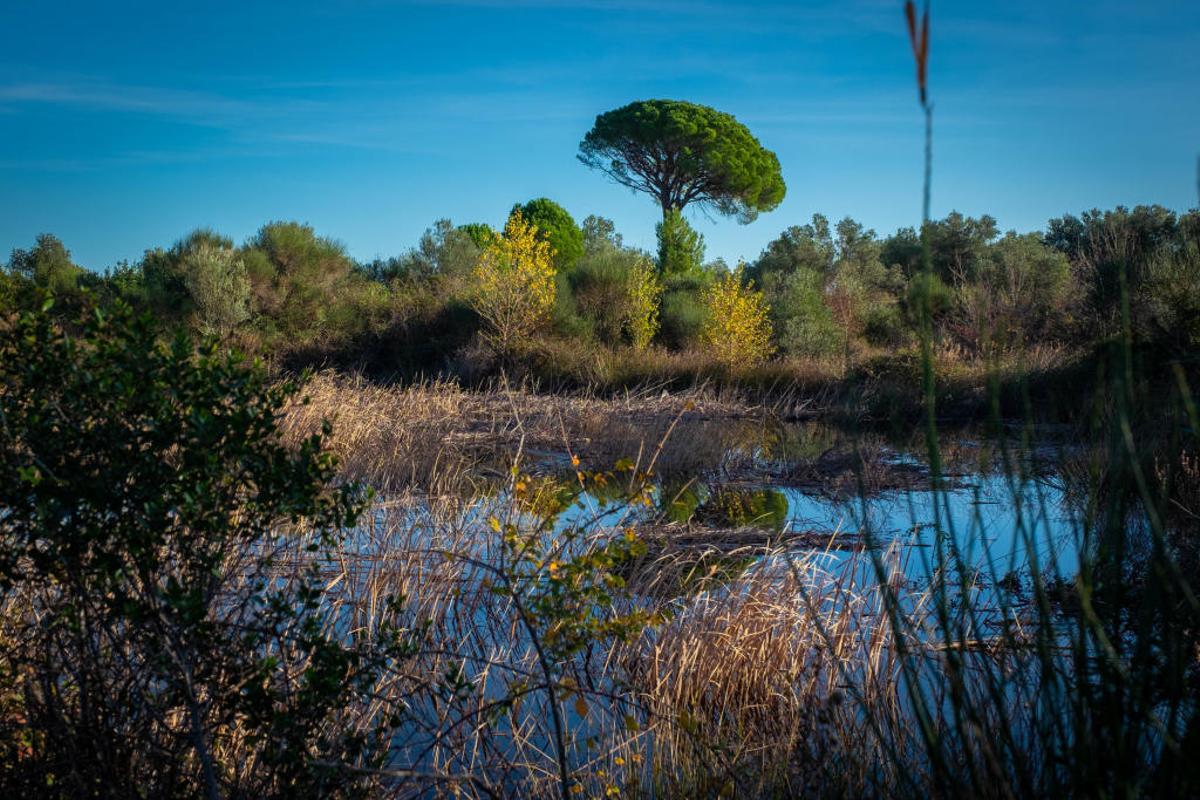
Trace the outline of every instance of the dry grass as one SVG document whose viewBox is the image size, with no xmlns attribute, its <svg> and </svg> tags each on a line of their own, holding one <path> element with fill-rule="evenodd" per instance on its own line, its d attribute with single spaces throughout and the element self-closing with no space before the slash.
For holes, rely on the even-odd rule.
<svg viewBox="0 0 1200 800">
<path fill-rule="evenodd" d="M 623 666 L 656 726 L 655 766 L 668 796 L 709 795 L 732 784 L 740 796 L 779 795 L 801 796 L 838 790 L 861 794 L 886 761 L 873 749 L 859 700 L 868 699 L 876 711 L 895 716 L 899 706 L 889 630 L 879 616 L 878 598 L 853 560 L 823 567 L 826 554 L 791 556 L 778 551 L 717 591 L 701 593 L 681 607 L 673 619 L 640 645 Z M 847 674 L 868 693 L 852 700 L 845 688 Z"/>
<path fill-rule="evenodd" d="M 582 654 L 566 667 L 588 712 L 573 718 L 568 735 L 573 774 L 590 796 L 601 796 L 611 786 L 668 797 L 807 793 L 836 786 L 849 793 L 869 792 L 888 763 L 867 729 L 864 701 L 877 718 L 902 716 L 889 628 L 881 615 L 878 595 L 859 560 L 828 563 L 828 552 L 801 557 L 779 545 L 755 551 L 751 567 L 685 596 L 661 589 L 681 551 L 657 555 L 654 567 L 631 574 L 627 596 L 668 619 L 630 642 L 615 641 Z M 546 697 L 539 693 L 536 656 L 511 603 L 486 590 L 480 563 L 496 563 L 499 537 L 482 522 L 486 516 L 507 514 L 503 497 L 484 502 L 484 508 L 408 496 L 381 506 L 341 556 L 327 567 L 327 599 L 337 620 L 351 619 L 358 635 L 369 635 L 387 623 L 425 631 L 422 647 L 407 663 L 385 676 L 360 707 L 348 709 L 341 723 L 359 726 L 401 707 L 408 719 L 393 742 L 396 770 L 381 774 L 378 790 L 384 796 L 409 796 L 434 789 L 464 796 L 553 796 L 557 791 Z M 439 677 L 460 669 L 470 690 L 449 704 Z M 608 526 L 587 533 L 582 548 L 600 547 L 612 533 Z M 496 703 L 514 691 L 523 694 L 495 720 Z M 393 594 L 410 599 L 399 615 L 382 601 Z"/>
<path fill-rule="evenodd" d="M 319 372 L 303 389 L 308 402 L 291 407 L 281 423 L 285 438 L 292 442 L 320 431 L 323 419 L 333 422 L 331 446 L 348 478 L 363 481 L 386 493 L 410 487 L 437 493 L 457 488 L 460 492 L 481 480 L 504 476 L 518 451 L 546 462 L 565 462 L 572 453 L 593 464 L 611 464 L 622 458 L 647 457 L 663 442 L 657 465 L 660 473 L 676 472 L 693 474 L 718 464 L 738 436 L 749 439 L 771 413 L 769 409 L 699 389 L 680 393 L 648 389 L 606 398 L 591 394 L 541 395 L 532 388 L 499 386 L 489 391 L 467 391 L 450 382 L 438 381 L 409 386 L 378 385 L 354 376 Z M 674 426 L 677 432 L 663 443 L 666 432 Z"/>
<path fill-rule="evenodd" d="M 491 590 L 503 562 L 502 535 L 488 523 L 493 518 L 539 525 L 511 492 L 516 457 L 570 460 L 572 453 L 597 466 L 635 455 L 644 467 L 654 455 L 665 470 L 709 469 L 770 414 L 766 410 L 702 394 L 631 394 L 622 398 L 543 396 L 527 390 L 469 392 L 447 383 L 385 388 L 352 378 L 320 374 L 307 386 L 308 403 L 290 408 L 282 426 L 292 440 L 318 430 L 324 416 L 334 420 L 333 448 L 341 457 L 345 475 L 383 489 L 379 500 L 337 552 L 320 556 L 329 634 L 367 642 L 392 626 L 410 633 L 415 646 L 328 725 L 361 730 L 396 715 L 388 764 L 371 774 L 372 793 L 382 797 L 451 796 L 555 796 L 559 791 L 551 706 L 536 647 L 513 600 Z M 909 662 L 938 675 L 951 648 L 930 621 L 929 595 L 906 582 L 901 546 L 871 554 L 853 537 L 836 553 L 828 545 L 833 531 L 800 532 L 788 537 L 747 530 L 717 531 L 670 526 L 631 509 L 598 523 L 595 509 L 587 508 L 576 519 L 578 552 L 595 551 L 628 529 L 639 530 L 650 546 L 644 560 L 621 573 L 627 584 L 611 609 L 644 608 L 662 621 L 629 640 L 600 640 L 561 665 L 561 674 L 576 690 L 556 704 L 568 721 L 566 741 L 571 777 L 589 797 L 610 792 L 654 797 L 885 795 L 905 782 L 922 784 L 919 734 L 900 677 L 903 665 L 884 595 L 892 591 L 904 616 Z M 219 758 L 252 778 L 262 753 L 236 737 L 227 737 Z M 1036 698 L 1013 693 L 1013 707 L 983 724 L 1028 727 L 1024 703 Z M 313 558 L 302 535 L 279 563 L 295 569 Z M 973 630 L 977 650 L 960 658 L 983 665 L 997 656 Z M 881 588 L 871 567 L 876 555 L 895 579 Z M 944 697 L 934 694 L 934 708 L 945 715 Z"/>
</svg>

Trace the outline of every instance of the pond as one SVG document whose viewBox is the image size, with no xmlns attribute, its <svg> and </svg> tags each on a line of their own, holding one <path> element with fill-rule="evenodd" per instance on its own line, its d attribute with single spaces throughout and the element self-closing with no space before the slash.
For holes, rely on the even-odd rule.
<svg viewBox="0 0 1200 800">
<path fill-rule="evenodd" d="M 940 559 L 972 572 L 971 581 L 978 585 L 1019 581 L 1034 570 L 1047 576 L 1070 579 L 1078 568 L 1082 514 L 1059 465 L 1079 452 L 1055 429 L 1027 432 L 1021 444 L 983 436 L 976 429 L 944 432 L 938 447 L 944 468 L 935 489 L 924 445 L 873 433 L 854 432 L 818 422 L 753 426 L 734 425 L 724 429 L 682 427 L 674 436 L 704 438 L 693 446 L 712 457 L 711 467 L 698 470 L 690 459 L 675 457 L 653 476 L 655 508 L 634 514 L 632 521 L 654 535 L 698 547 L 721 548 L 758 541 L 764 550 L 785 543 L 802 550 L 818 550 L 832 564 L 869 545 L 879 548 L 896 545 L 911 551 L 910 565 L 927 574 Z M 631 514 L 622 501 L 594 491 L 585 493 L 556 520 L 556 527 L 629 524 Z M 556 456 L 545 454 L 533 467 L 570 484 L 575 481 Z M 763 531 L 756 539 L 747 529 Z"/>
</svg>

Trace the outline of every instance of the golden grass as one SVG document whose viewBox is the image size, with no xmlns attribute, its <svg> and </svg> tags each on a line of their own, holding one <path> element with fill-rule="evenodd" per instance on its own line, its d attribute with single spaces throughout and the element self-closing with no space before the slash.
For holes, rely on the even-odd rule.
<svg viewBox="0 0 1200 800">
<path fill-rule="evenodd" d="M 622 397 L 542 395 L 528 387 L 469 392 L 444 381 L 400 388 L 323 372 L 307 385 L 308 402 L 290 408 L 281 425 L 291 440 L 319 430 L 322 417 L 334 421 L 332 444 L 346 476 L 381 488 L 381 497 L 336 556 L 322 564 L 331 629 L 368 640 L 389 625 L 419 633 L 419 648 L 392 668 L 333 724 L 361 729 L 396 712 L 405 720 L 393 738 L 392 763 L 375 777 L 379 796 L 553 796 L 558 790 L 548 699 L 534 647 L 511 600 L 488 590 L 489 568 L 501 559 L 500 537 L 486 521 L 527 514 L 506 490 L 516 458 L 579 458 L 598 467 L 632 456 L 645 466 L 654 452 L 665 469 L 711 469 L 735 443 L 770 415 L 770 410 L 699 391 L 630 393 Z M 769 534 L 760 542 L 734 530 L 719 541 L 699 542 L 697 530 L 673 531 L 632 571 L 619 605 L 644 608 L 664 620 L 630 641 L 604 641 L 563 665 L 563 675 L 580 689 L 561 703 L 568 725 L 570 773 L 589 797 L 615 788 L 627 795 L 671 797 L 836 794 L 866 797 L 898 784 L 896 753 L 919 752 L 918 733 L 903 693 L 896 642 L 867 553 L 853 549 L 835 556 L 802 539 L 803 551 Z M 926 596 L 906 590 L 898 548 L 882 554 L 905 597 L 906 625 L 926 631 Z M 627 509 L 623 518 L 588 527 L 577 547 L 600 548 L 619 530 L 657 530 Z M 943 651 L 935 633 L 906 641 L 924 650 L 934 670 Z M 258 755 L 250 748 L 222 753 L 222 760 L 253 770 Z M 461 675 L 466 692 L 447 695 L 446 675 Z M 296 561 L 311 558 L 297 541 Z M 400 609 L 385 601 L 390 597 L 406 598 Z M 985 648 L 971 658 L 992 658 Z"/>
<path fill-rule="evenodd" d="M 673 797 L 716 795 L 732 786 L 736 795 L 801 794 L 837 785 L 848 791 L 866 791 L 888 765 L 868 731 L 861 703 L 866 700 L 877 715 L 901 715 L 889 627 L 880 613 L 878 596 L 855 559 L 823 568 L 824 553 L 800 557 L 776 547 L 749 569 L 688 597 L 657 590 L 667 566 L 633 576 L 628 596 L 668 619 L 630 642 L 613 642 L 585 653 L 566 667 L 588 712 L 568 730 L 574 778 L 594 797 L 613 786 Z M 380 796 L 407 796 L 420 788 L 438 787 L 461 796 L 552 796 L 557 792 L 546 698 L 533 691 L 505 713 L 500 724 L 486 724 L 491 701 L 518 686 L 537 686 L 536 657 L 510 603 L 485 589 L 478 563 L 498 558 L 498 537 L 481 520 L 506 513 L 503 497 L 485 501 L 483 509 L 411 495 L 377 508 L 350 548 L 327 568 L 327 600 L 336 619 L 351 618 L 357 635 L 369 636 L 387 623 L 426 631 L 423 647 L 406 662 L 387 674 L 358 708 L 348 708 L 340 724 L 359 726 L 401 707 L 411 719 L 394 741 L 396 763 L 412 773 L 380 774 Z M 451 668 L 462 669 L 472 690 L 456 704 L 446 705 L 437 679 Z M 589 532 L 583 547 L 600 547 L 611 533 L 608 527 Z M 388 595 L 409 598 L 401 613 L 386 606 Z M 855 699 L 845 689 L 848 675 L 858 687 Z M 839 752 L 836 776 L 826 756 Z"/>
<path fill-rule="evenodd" d="M 868 727 L 867 710 L 879 721 L 903 716 L 891 630 L 881 613 L 880 597 L 859 556 L 832 561 L 830 551 L 774 549 L 743 573 L 674 606 L 672 619 L 629 651 L 616 653 L 621 669 L 655 725 L 654 768 L 666 796 L 708 795 L 735 790 L 737 796 L 783 795 L 798 796 L 830 793 L 867 794 L 888 769 L 887 760 Z M 894 563 L 898 550 L 886 554 Z"/>
<path fill-rule="evenodd" d="M 304 387 L 306 402 L 293 404 L 280 423 L 285 439 L 294 442 L 320 431 L 325 418 L 334 424 L 329 448 L 339 457 L 345 477 L 365 482 L 384 493 L 412 487 L 429 492 L 469 489 L 473 482 L 504 476 L 518 452 L 563 460 L 571 453 L 597 465 L 650 454 L 662 443 L 658 464 L 659 472 L 697 472 L 720 461 L 733 436 L 751 435 L 772 410 L 701 389 L 677 393 L 652 388 L 605 398 L 588 392 L 571 395 L 540 395 L 533 386 L 511 387 L 501 384 L 490 390 L 468 391 L 449 381 L 433 381 L 410 386 L 379 385 L 355 376 L 325 372 L 316 374 Z M 677 434 L 662 442 L 672 425 L 679 427 Z"/>
</svg>

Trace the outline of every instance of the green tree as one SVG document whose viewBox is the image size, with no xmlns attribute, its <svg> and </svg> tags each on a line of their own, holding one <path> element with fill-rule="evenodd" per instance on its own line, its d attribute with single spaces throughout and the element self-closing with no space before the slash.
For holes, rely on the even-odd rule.
<svg viewBox="0 0 1200 800">
<path fill-rule="evenodd" d="M 1019 235 L 1012 231 L 989 247 L 985 256 L 977 265 L 975 282 L 959 288 L 959 332 L 971 346 L 1011 347 L 1048 337 L 1068 313 L 1071 288 L 1070 266 L 1065 256 L 1046 246 L 1038 234 Z"/>
<path fill-rule="evenodd" d="M 665 219 L 671 210 L 681 211 L 693 202 L 748 223 L 760 212 L 773 210 L 783 200 L 786 190 L 777 156 L 763 147 L 747 128 L 731 115 L 700 105 L 681 101 L 649 100 L 635 102 L 600 115 L 580 145 L 579 159 L 588 167 L 602 171 L 619 184 L 652 196 L 660 205 Z"/>
<path fill-rule="evenodd" d="M 786 275 L 802 269 L 824 276 L 832 272 L 837 256 L 836 248 L 832 238 L 828 219 L 821 214 L 814 214 L 811 223 L 801 226 L 795 225 L 788 228 L 776 239 L 770 242 L 756 261 L 748 270 L 748 277 L 762 283 L 771 272 Z"/>
<path fill-rule="evenodd" d="M 362 265 L 361 270 L 375 280 L 385 283 L 399 279 L 418 279 L 463 277 L 470 274 L 481 249 L 468 226 L 455 227 L 449 219 L 439 219 L 423 233 L 417 247 L 398 257 L 381 259 Z"/>
<path fill-rule="evenodd" d="M 922 271 L 923 249 L 919 235 L 916 229 L 910 226 L 902 228 L 882 241 L 880 259 L 885 266 L 898 268 L 905 276 L 914 276 Z"/>
<path fill-rule="evenodd" d="M 498 234 L 493 228 L 485 223 L 468 223 L 458 226 L 457 230 L 467 235 L 477 248 L 482 249 L 486 248 Z"/>
<path fill-rule="evenodd" d="M 616 231 L 615 225 L 612 220 L 596 215 L 590 215 L 583 220 L 582 227 L 585 254 L 590 254 L 611 248 L 619 249 L 623 247 L 623 240 L 621 234 Z"/>
<path fill-rule="evenodd" d="M 932 266 L 936 274 L 949 286 L 962 285 L 976 280 L 987 254 L 988 245 L 998 236 L 998 230 L 995 219 L 985 214 L 978 218 L 966 217 L 957 212 L 951 212 L 945 219 L 928 223 L 926 233 Z"/>
<path fill-rule="evenodd" d="M 551 246 L 554 252 L 553 257 L 556 269 L 560 271 L 570 270 L 584 253 L 584 234 L 571 215 L 559 204 L 547 198 L 537 198 L 526 203 L 514 205 L 511 213 L 519 211 L 526 221 L 536 227 L 540 234 Z"/>
<path fill-rule="evenodd" d="M 996 220 L 986 214 L 978 218 L 967 217 L 957 212 L 951 212 L 944 220 L 930 220 L 924 230 L 930 253 L 931 266 L 938 278 L 948 285 L 961 285 L 975 280 L 980 266 L 985 258 L 988 245 L 998 236 Z M 905 227 L 886 239 L 881 246 L 880 258 L 885 266 L 898 266 L 909 278 L 922 270 L 923 245 L 921 236 L 915 228 Z"/>
<path fill-rule="evenodd" d="M 33 285 L 54 293 L 70 292 L 76 289 L 83 270 L 72 262 L 69 252 L 58 238 L 51 234 L 45 233 L 37 236 L 35 244 L 30 250 L 12 250 L 8 268 L 14 273 L 30 281 Z"/>
<path fill-rule="evenodd" d="M 656 227 L 656 234 L 658 245 L 658 267 L 663 276 L 681 276 L 696 275 L 702 272 L 705 254 L 705 247 L 703 235 L 693 229 L 679 210 L 673 209 L 664 214 L 664 218 Z"/>
<path fill-rule="evenodd" d="M 1049 221 L 1045 238 L 1047 244 L 1067 256 L 1081 291 L 1083 333 L 1091 338 L 1113 334 L 1119 329 L 1123 294 L 1135 299 L 1144 296 L 1140 286 L 1151 274 L 1150 265 L 1164 266 L 1184 249 L 1189 241 L 1195 242 L 1200 225 L 1194 212 L 1179 219 L 1173 211 L 1157 205 L 1129 208 L 1120 206 L 1108 211 L 1091 210 L 1077 217 L 1069 215 Z"/>
</svg>

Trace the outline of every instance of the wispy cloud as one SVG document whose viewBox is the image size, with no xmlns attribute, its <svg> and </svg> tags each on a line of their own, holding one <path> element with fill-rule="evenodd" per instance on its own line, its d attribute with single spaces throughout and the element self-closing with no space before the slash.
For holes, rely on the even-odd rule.
<svg viewBox="0 0 1200 800">
<path fill-rule="evenodd" d="M 85 80 L 73 82 L 28 82 L 0 85 L 0 104 L 16 105 L 27 104 L 41 104 L 163 116 L 204 124 L 224 125 L 241 120 L 259 119 L 320 110 L 320 101 L 288 99 L 250 100 L 206 92 L 138 85 L 125 85 Z"/>
</svg>

